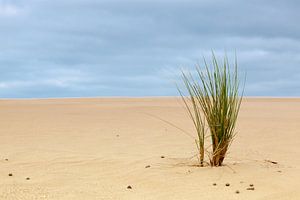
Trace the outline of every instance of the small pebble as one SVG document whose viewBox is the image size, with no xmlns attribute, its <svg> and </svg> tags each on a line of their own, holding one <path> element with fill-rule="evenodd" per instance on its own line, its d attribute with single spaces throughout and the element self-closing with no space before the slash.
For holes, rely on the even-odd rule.
<svg viewBox="0 0 300 200">
<path fill-rule="evenodd" d="M 240 183 L 245 183 L 242 181 L 240 181 Z"/>
<path fill-rule="evenodd" d="M 254 187 L 251 187 L 247 188 L 247 190 L 255 190 L 255 188 Z"/>
<path fill-rule="evenodd" d="M 8 176 L 13 176 L 13 174 L 11 173 L 9 173 Z"/>
<path fill-rule="evenodd" d="M 129 185 L 128 187 L 127 185 L 127 189 L 131 189 L 133 188 Z"/>
<path fill-rule="evenodd" d="M 146 165 L 148 166 L 145 166 L 145 168 L 150 168 L 150 165 Z"/>
<path fill-rule="evenodd" d="M 163 156 L 161 156 L 161 158 L 166 158 Z"/>
<path fill-rule="evenodd" d="M 283 171 L 279 170 L 277 172 L 281 173 Z"/>
<path fill-rule="evenodd" d="M 236 190 L 235 193 L 238 194 L 241 192 L 238 190 Z"/>
<path fill-rule="evenodd" d="M 27 176 L 26 180 L 30 180 L 29 176 L 28 178 Z"/>
<path fill-rule="evenodd" d="M 250 187 L 253 187 L 255 185 L 253 184 L 249 184 Z"/>
<path fill-rule="evenodd" d="M 227 187 L 231 185 L 228 183 L 226 183 L 225 186 L 227 186 Z"/>
<path fill-rule="evenodd" d="M 6 161 L 8 161 L 7 157 L 5 160 Z"/>
<path fill-rule="evenodd" d="M 214 183 L 213 182 L 213 186 L 216 186 L 218 184 Z"/>
<path fill-rule="evenodd" d="M 116 135 L 116 137 L 119 137 L 119 135 Z"/>
</svg>

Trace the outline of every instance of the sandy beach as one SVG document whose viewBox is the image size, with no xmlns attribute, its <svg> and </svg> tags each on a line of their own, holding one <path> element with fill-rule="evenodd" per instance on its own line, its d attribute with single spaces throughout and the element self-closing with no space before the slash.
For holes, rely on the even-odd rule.
<svg viewBox="0 0 300 200">
<path fill-rule="evenodd" d="M 193 134 L 194 128 L 185 110 L 180 98 L 80 98 L 76 99 L 5 100 L 0 100 L 0 199 L 17 200 L 47 199 L 60 200 L 95 200 L 103 199 L 153 200 L 162 199 L 166 200 L 223 199 L 254 199 L 265 200 L 300 199 L 300 98 L 246 98 L 243 102 L 236 129 L 238 133 L 232 145 L 223 167 L 213 168 L 209 167 L 197 168 L 196 149 L 194 140 L 178 129 L 161 120 L 163 119 Z M 246 190 L 253 183 L 255 190 Z M 227 182 L 231 186 L 224 186 Z"/>
</svg>

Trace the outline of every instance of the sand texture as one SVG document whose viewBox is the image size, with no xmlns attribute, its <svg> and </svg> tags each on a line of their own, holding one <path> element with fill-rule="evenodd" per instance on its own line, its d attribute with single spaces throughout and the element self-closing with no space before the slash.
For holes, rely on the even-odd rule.
<svg viewBox="0 0 300 200">
<path fill-rule="evenodd" d="M 55 99 L 33 100 L 0 100 L 0 199 L 17 200 L 47 199 L 56 200 L 107 200 L 111 199 L 146 200 L 185 200 L 206 199 L 211 200 L 224 199 L 233 200 L 238 199 L 281 200 L 300 199 L 300 99 L 287 99 L 271 98 L 267 99 L 249 98 L 243 101 L 237 127 L 237 135 L 223 166 L 218 168 L 204 167 L 196 167 L 197 160 L 194 156 L 197 152 L 194 140 L 178 129 L 159 119 L 167 120 L 190 133 L 194 132 L 193 126 L 179 98 L 92 98 L 90 99 Z M 250 184 L 254 184 L 254 190 L 247 190 Z M 224 186 L 228 182 L 230 186 Z M 126 189 L 130 185 L 132 189 Z"/>
</svg>

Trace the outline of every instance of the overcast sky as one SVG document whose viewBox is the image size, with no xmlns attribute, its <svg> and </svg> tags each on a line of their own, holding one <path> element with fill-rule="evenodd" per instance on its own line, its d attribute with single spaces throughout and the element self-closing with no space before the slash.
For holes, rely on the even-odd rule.
<svg viewBox="0 0 300 200">
<path fill-rule="evenodd" d="M 241 75 L 247 71 L 247 79 L 245 93 L 250 96 L 300 96 L 300 0 L 294 0 L 279 1 L 273 0 L 254 0 L 250 1 L 232 0 L 217 1 L 211 0 L 139 0 L 133 1 L 115 0 L 0 0 L 0 98 L 55 97 L 120 96 L 158 96 L 179 95 L 174 84 L 179 81 L 179 68 L 192 69 L 197 62 L 201 65 L 203 55 L 209 59 L 211 50 L 215 51 L 218 56 L 222 57 L 226 51 L 230 60 L 234 60 L 234 52 L 236 51 Z"/>
</svg>

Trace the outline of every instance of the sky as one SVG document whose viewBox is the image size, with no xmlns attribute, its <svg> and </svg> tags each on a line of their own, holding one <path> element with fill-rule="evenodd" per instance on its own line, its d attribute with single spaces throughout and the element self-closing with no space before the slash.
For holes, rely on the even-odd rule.
<svg viewBox="0 0 300 200">
<path fill-rule="evenodd" d="M 0 98 L 36 98 L 59 97 L 130 96 L 178 96 L 176 85 L 181 83 L 180 70 L 193 70 L 196 64 L 203 65 L 203 56 L 209 61 L 212 49 L 220 60 L 226 53 L 230 62 L 234 60 L 236 52 L 241 78 L 246 72 L 245 96 L 286 96 L 291 97 L 300 96 L 300 0 L 279 1 L 275 0 L 253 0 L 249 1 L 233 0 L 91 0 L 0 0 Z"/>
</svg>

